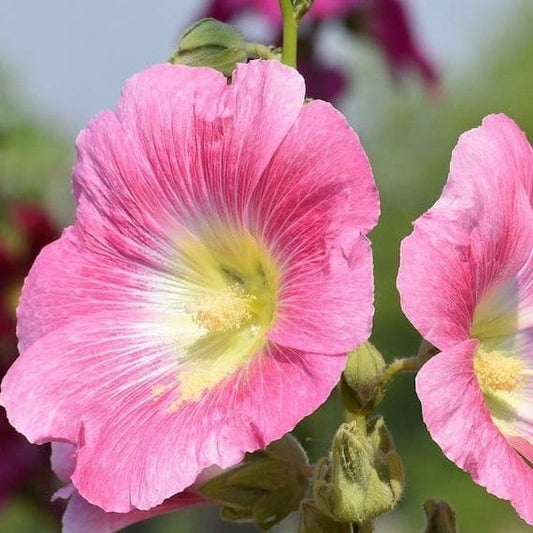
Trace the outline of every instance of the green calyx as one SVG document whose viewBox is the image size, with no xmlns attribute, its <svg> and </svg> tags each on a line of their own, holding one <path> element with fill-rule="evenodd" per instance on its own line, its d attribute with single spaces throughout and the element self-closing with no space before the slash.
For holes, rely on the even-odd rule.
<svg viewBox="0 0 533 533">
<path fill-rule="evenodd" d="M 310 468 L 305 452 L 292 436 L 286 435 L 285 437 L 272 443 L 265 449 L 247 455 L 241 463 L 210 480 L 199 488 L 199 492 L 204 496 L 221 504 L 221 515 L 225 520 L 254 522 L 260 529 L 267 530 L 298 508 L 308 489 Z"/>
<path fill-rule="evenodd" d="M 178 48 L 168 60 L 173 64 L 182 64 L 190 66 L 204 66 L 214 68 L 229 77 L 237 62 L 246 62 L 247 58 L 244 41 L 241 35 L 231 26 L 210 18 L 203 18 L 186 30 L 179 43 Z"/>
<path fill-rule="evenodd" d="M 391 436 L 381 417 L 371 422 L 365 430 L 358 421 L 342 424 L 335 436 L 330 456 L 317 463 L 314 487 L 314 499 L 319 509 L 337 521 L 362 524 L 393 509 L 401 497 L 404 483 L 403 467 L 399 456 L 395 450 Z"/>
<path fill-rule="evenodd" d="M 242 36 L 234 27 L 211 18 L 204 18 L 194 24 L 186 30 L 181 39 L 176 50 L 168 60 L 171 64 L 181 64 L 189 66 L 200 66 L 213 68 L 223 73 L 226 77 L 230 77 L 237 63 L 244 63 L 253 58 L 278 59 L 280 54 L 273 48 L 257 43 L 250 43 L 245 41 Z"/>
</svg>

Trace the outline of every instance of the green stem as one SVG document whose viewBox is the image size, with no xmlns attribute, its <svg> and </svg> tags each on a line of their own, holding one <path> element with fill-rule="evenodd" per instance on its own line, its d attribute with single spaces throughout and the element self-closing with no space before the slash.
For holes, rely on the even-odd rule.
<svg viewBox="0 0 533 533">
<path fill-rule="evenodd" d="M 399 374 L 404 372 L 408 372 L 417 371 L 420 366 L 420 359 L 416 356 L 414 357 L 408 357 L 396 360 L 389 364 L 385 370 L 382 379 L 382 386 L 384 390 L 391 380 Z"/>
<path fill-rule="evenodd" d="M 297 66 L 297 49 L 298 25 L 291 0 L 279 0 L 280 7 L 282 12 L 283 24 L 283 38 L 282 55 L 281 62 L 294 68 Z"/>
</svg>

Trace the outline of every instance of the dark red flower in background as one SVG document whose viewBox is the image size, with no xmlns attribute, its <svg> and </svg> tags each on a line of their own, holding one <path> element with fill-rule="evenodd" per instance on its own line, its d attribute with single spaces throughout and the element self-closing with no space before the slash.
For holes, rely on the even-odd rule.
<svg viewBox="0 0 533 533">
<path fill-rule="evenodd" d="M 3 208 L 0 214 L 0 377 L 4 374 L 17 355 L 17 342 L 15 328 L 15 310 L 24 278 L 41 248 L 58 237 L 58 231 L 49 216 L 38 206 L 25 203 L 15 203 Z M 51 478 L 49 471 L 49 450 L 45 447 L 32 445 L 11 427 L 2 408 L 0 412 L 0 505 L 4 504 L 7 499 L 19 490 L 30 491 L 43 505 L 47 505 L 47 490 L 42 488 Z"/>
<path fill-rule="evenodd" d="M 365 35 L 379 46 L 388 65 L 393 78 L 397 79 L 404 73 L 410 70 L 418 71 L 430 90 L 435 89 L 439 80 L 437 71 L 418 43 L 404 3 L 400 0 L 368 0 L 360 4 L 358 8 L 353 10 L 346 20 L 347 27 L 353 31 Z"/>
</svg>

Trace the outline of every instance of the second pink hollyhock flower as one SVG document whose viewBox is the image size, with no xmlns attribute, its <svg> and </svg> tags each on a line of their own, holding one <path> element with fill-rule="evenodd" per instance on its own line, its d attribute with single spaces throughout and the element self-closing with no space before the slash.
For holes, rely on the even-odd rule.
<svg viewBox="0 0 533 533">
<path fill-rule="evenodd" d="M 108 511 L 148 510 L 190 486 L 207 466 L 234 466 L 248 451 L 257 450 L 283 435 L 326 400 L 344 368 L 347 352 L 368 338 L 371 324 L 373 291 L 370 247 L 366 235 L 378 218 L 378 197 L 369 164 L 356 136 L 340 114 L 321 100 L 304 104 L 305 85 L 299 73 L 278 63 L 260 61 L 238 66 L 229 85 L 225 77 L 211 69 L 158 64 L 130 79 L 124 89 L 116 111 L 99 114 L 79 136 L 74 181 L 77 208 L 75 224 L 41 253 L 25 283 L 18 312 L 21 355 L 4 379 L 0 398 L 13 425 L 34 442 L 67 441 L 76 445 L 76 465 L 70 479 L 83 499 Z"/>
<path fill-rule="evenodd" d="M 403 310 L 424 337 L 441 351 L 424 365 L 417 375 L 416 387 L 422 406 L 424 420 L 432 436 L 448 457 L 471 475 L 474 480 L 496 496 L 510 501 L 522 518 L 533 525 L 533 170 L 533 151 L 524 134 L 513 121 L 503 115 L 493 115 L 484 119 L 480 127 L 462 135 L 453 154 L 448 181 L 441 197 L 433 207 L 415 223 L 414 233 L 402 243 L 400 271 L 398 281 Z"/>
</svg>

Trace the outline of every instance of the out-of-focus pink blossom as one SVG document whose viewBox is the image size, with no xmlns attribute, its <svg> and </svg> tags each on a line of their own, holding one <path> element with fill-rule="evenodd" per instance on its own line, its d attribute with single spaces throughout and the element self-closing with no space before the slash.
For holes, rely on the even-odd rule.
<svg viewBox="0 0 533 533">
<path fill-rule="evenodd" d="M 430 91 L 438 91 L 439 77 L 434 66 L 419 43 L 403 0 L 316 0 L 305 19 L 315 21 L 300 52 L 299 69 L 305 77 L 309 87 L 315 87 L 314 95 L 328 100 L 330 94 L 336 95 L 340 93 L 341 80 L 345 78 L 338 68 L 333 68 L 322 64 L 314 50 L 315 44 L 313 40 L 322 20 L 337 18 L 344 21 L 347 29 L 355 34 L 366 36 L 381 49 L 394 79 L 409 71 L 419 72 Z M 236 17 L 244 12 L 254 12 L 266 17 L 277 33 L 281 24 L 281 11 L 277 0 L 214 0 L 209 4 L 207 15 L 228 22 L 234 21 Z"/>
<path fill-rule="evenodd" d="M 236 16 L 248 10 L 252 6 L 252 2 L 249 0 L 212 0 L 208 5 L 207 11 L 205 14 L 206 17 L 211 17 L 224 22 L 229 22 Z"/>
<path fill-rule="evenodd" d="M 300 59 L 298 70 L 306 80 L 307 94 L 308 98 L 316 98 L 334 102 L 341 96 L 347 84 L 347 79 L 340 69 L 325 65 L 321 62 L 312 60 Z"/>
<path fill-rule="evenodd" d="M 247 11 L 258 12 L 265 16 L 276 25 L 281 24 L 281 14 L 279 0 L 212 0 L 209 5 L 206 15 L 227 22 L 236 16 Z M 307 18 L 320 19 L 338 17 L 346 14 L 357 5 L 365 2 L 365 0 L 315 0 L 310 10 L 306 15 Z"/>
<path fill-rule="evenodd" d="M 275 61 L 255 61 L 238 65 L 230 83 L 216 70 L 166 64 L 155 66 L 131 78 L 124 89 L 116 111 L 99 114 L 78 137 L 74 184 L 77 205 L 76 222 L 40 254 L 26 281 L 18 311 L 20 355 L 4 379 L 0 399 L 14 425 L 33 442 L 66 441 L 76 446 L 76 464 L 70 480 L 84 499 L 110 513 L 152 509 L 191 485 L 205 468 L 214 465 L 224 468 L 238 463 L 247 452 L 262 448 L 287 432 L 324 402 L 339 379 L 349 350 L 365 341 L 370 334 L 373 292 L 371 250 L 366 234 L 375 226 L 380 206 L 369 163 L 354 131 L 330 104 L 317 100 L 304 104 L 305 84 L 298 72 Z"/>
<path fill-rule="evenodd" d="M 413 233 L 402 244 L 398 282 L 403 310 L 424 337 L 441 351 L 424 365 L 417 375 L 416 389 L 422 405 L 424 420 L 432 436 L 449 459 L 468 472 L 476 482 L 498 497 L 509 500 L 523 519 L 533 526 L 533 171 L 533 151 L 524 134 L 513 121 L 502 114 L 485 117 L 481 126 L 462 135 L 453 153 L 448 181 L 440 198 L 430 210 L 416 221 Z"/>
</svg>

